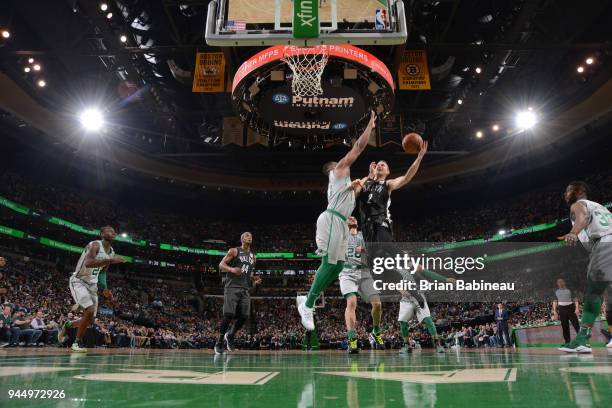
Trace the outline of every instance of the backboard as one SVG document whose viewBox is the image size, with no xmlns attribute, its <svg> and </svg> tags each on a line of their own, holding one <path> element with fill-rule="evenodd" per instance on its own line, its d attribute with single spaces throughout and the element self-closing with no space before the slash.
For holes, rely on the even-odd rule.
<svg viewBox="0 0 612 408">
<path fill-rule="evenodd" d="M 214 0 L 209 3 L 206 31 L 206 41 L 211 46 L 250 46 L 291 45 L 306 46 L 330 44 L 379 45 L 403 44 L 407 39 L 406 19 L 402 0 L 294 0 L 242 0 Z"/>
</svg>

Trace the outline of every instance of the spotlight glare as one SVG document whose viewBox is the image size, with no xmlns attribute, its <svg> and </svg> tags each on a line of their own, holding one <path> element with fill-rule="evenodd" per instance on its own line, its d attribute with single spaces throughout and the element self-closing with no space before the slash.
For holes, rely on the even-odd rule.
<svg viewBox="0 0 612 408">
<path fill-rule="evenodd" d="M 28 66 L 24 67 L 24 72 L 29 73 L 31 71 L 30 67 L 26 67 Z"/>
<path fill-rule="evenodd" d="M 82 125 L 86 130 L 91 131 L 96 131 L 100 129 L 103 125 L 104 121 L 101 112 L 97 109 L 93 108 L 89 108 L 82 112 L 80 116 L 80 121 Z"/>
<path fill-rule="evenodd" d="M 29 58 L 28 61 L 29 65 L 30 64 L 34 63 L 34 59 L 33 58 Z"/>
<path fill-rule="evenodd" d="M 506 233 L 507 232 L 503 229 L 500 229 L 498 232 L 499 235 L 505 235 Z"/>
<path fill-rule="evenodd" d="M 481 131 L 477 131 L 476 133 L 476 137 L 478 138 L 482 138 L 483 136 L 483 132 Z"/>
<path fill-rule="evenodd" d="M 586 62 L 587 65 L 589 65 L 593 64 L 594 60 L 594 59 L 590 57 L 588 58 L 587 58 L 585 62 Z"/>
<path fill-rule="evenodd" d="M 577 72 L 579 73 L 583 73 L 584 71 L 584 67 L 582 66 L 578 66 L 577 68 Z"/>
<path fill-rule="evenodd" d="M 458 99 L 457 102 L 460 106 L 463 102 L 463 100 L 462 99 Z"/>
<path fill-rule="evenodd" d="M 499 129 L 499 125 L 495 124 L 494 126 L 493 124 L 492 130 L 494 131 L 498 131 Z"/>
<path fill-rule="evenodd" d="M 7 30 L 2 30 L 2 34 L 1 32 L 3 38 L 8 39 L 10 36 L 10 32 Z"/>
<path fill-rule="evenodd" d="M 33 68 L 35 71 L 39 71 L 41 70 L 41 66 L 39 64 L 35 64 L 33 67 Z"/>
<path fill-rule="evenodd" d="M 127 37 L 126 35 L 122 35 L 120 36 L 120 40 L 122 43 L 126 43 L 127 41 Z"/>
<path fill-rule="evenodd" d="M 46 81 L 41 79 L 42 80 L 39 80 L 37 84 L 38 84 L 38 86 L 42 88 L 46 86 Z"/>
<path fill-rule="evenodd" d="M 100 8 L 102 11 L 106 11 L 108 9 L 108 5 L 106 3 L 102 3 L 100 4 Z"/>
<path fill-rule="evenodd" d="M 479 74 L 483 71 L 482 70 L 480 67 L 476 67 L 475 70 L 476 73 Z"/>
<path fill-rule="evenodd" d="M 535 113 L 531 111 L 521 111 L 516 116 L 516 124 L 519 129 L 524 130 L 532 128 L 536 124 L 537 120 Z"/>
<path fill-rule="evenodd" d="M 109 12 L 106 16 L 107 19 L 111 19 L 113 17 L 113 13 L 111 12 Z"/>
<path fill-rule="evenodd" d="M 126 238 L 127 238 L 128 234 L 124 232 L 124 233 L 121 234 L 121 237 Z"/>
</svg>

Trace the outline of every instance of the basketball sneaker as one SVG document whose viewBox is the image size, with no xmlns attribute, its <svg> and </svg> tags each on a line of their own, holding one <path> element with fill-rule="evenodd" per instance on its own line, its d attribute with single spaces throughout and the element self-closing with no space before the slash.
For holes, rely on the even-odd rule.
<svg viewBox="0 0 612 408">
<path fill-rule="evenodd" d="M 230 336 L 229 333 L 226 332 L 224 336 L 224 339 L 226 343 L 227 349 L 230 352 L 235 350 L 234 340 L 233 336 Z"/>
<path fill-rule="evenodd" d="M 349 340 L 347 349 L 349 354 L 358 354 L 359 352 L 358 342 L 357 339 L 352 339 L 354 340 Z"/>
<path fill-rule="evenodd" d="M 89 350 L 87 348 L 83 347 L 82 347 L 76 342 L 72 344 L 71 349 L 74 352 L 81 353 L 85 353 Z"/>
<path fill-rule="evenodd" d="M 374 346 L 372 347 L 379 350 L 383 350 L 385 349 L 385 345 L 384 340 L 382 336 L 382 333 L 376 334 L 372 332 L 369 334 L 370 344 Z"/>
<path fill-rule="evenodd" d="M 219 343 L 216 343 L 214 347 L 214 350 L 216 355 L 225 353 L 224 352 L 224 349 L 223 344 Z"/>
<path fill-rule="evenodd" d="M 305 304 L 306 300 L 306 296 L 297 296 L 296 300 L 298 311 L 301 317 L 301 322 L 306 330 L 311 331 L 315 330 L 314 317 L 314 313 L 312 308 L 308 308 Z"/>
<path fill-rule="evenodd" d="M 58 341 L 62 346 L 65 342 L 67 337 L 67 330 L 72 327 L 72 324 L 70 320 L 67 320 L 60 324 L 60 328 L 57 335 Z"/>
<path fill-rule="evenodd" d="M 557 349 L 567 353 L 591 353 L 592 350 L 589 344 L 587 344 L 585 340 L 577 337 L 577 338 L 566 345 Z"/>
</svg>

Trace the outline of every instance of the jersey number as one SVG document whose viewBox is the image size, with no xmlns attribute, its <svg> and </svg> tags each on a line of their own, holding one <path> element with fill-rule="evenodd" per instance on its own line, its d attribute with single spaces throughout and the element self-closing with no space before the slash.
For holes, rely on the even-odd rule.
<svg viewBox="0 0 612 408">
<path fill-rule="evenodd" d="M 361 255 L 354 247 L 349 247 L 347 251 L 347 254 L 349 258 L 353 258 L 360 259 Z"/>
<path fill-rule="evenodd" d="M 241 267 L 241 273 L 246 274 L 248 274 L 250 266 L 249 264 L 242 264 Z"/>
</svg>

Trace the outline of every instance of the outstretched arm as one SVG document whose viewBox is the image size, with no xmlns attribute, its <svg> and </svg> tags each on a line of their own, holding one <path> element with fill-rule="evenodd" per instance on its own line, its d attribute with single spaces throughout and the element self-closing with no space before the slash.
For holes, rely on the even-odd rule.
<svg viewBox="0 0 612 408">
<path fill-rule="evenodd" d="M 420 166 L 422 160 L 427 150 L 428 146 L 428 142 L 426 140 L 421 147 L 417 157 L 405 174 L 399 177 L 387 181 L 387 186 L 389 191 L 397 190 L 408 184 L 413 178 L 416 174 Z"/>
<path fill-rule="evenodd" d="M 352 165 L 363 151 L 367 145 L 371 132 L 375 126 L 376 118 L 374 111 L 372 111 L 370 120 L 366 128 L 348 153 L 339 161 L 334 170 L 336 177 L 345 177 L 348 173 L 348 171 Z"/>
</svg>

